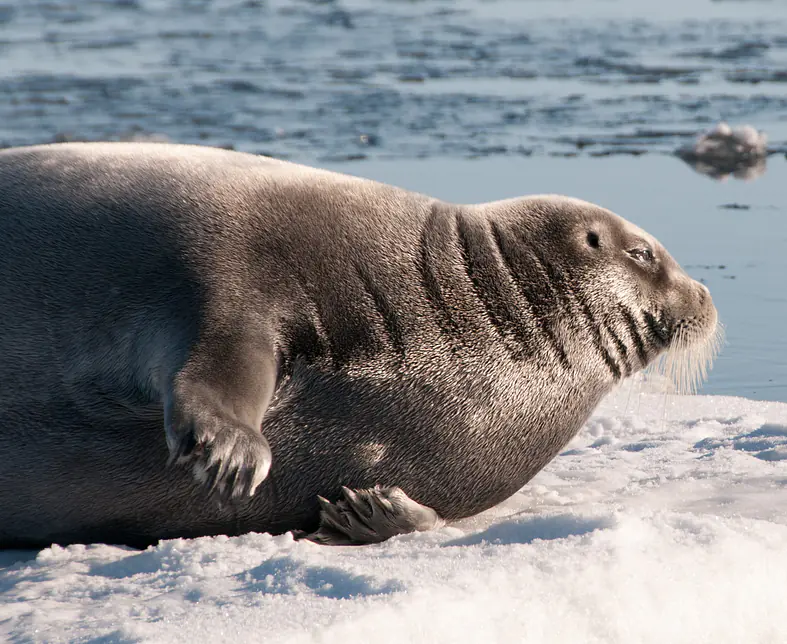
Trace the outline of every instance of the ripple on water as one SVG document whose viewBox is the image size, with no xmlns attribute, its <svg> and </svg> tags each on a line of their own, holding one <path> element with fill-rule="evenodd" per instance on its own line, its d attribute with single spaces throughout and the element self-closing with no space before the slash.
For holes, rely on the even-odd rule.
<svg viewBox="0 0 787 644">
<path fill-rule="evenodd" d="M 351 0 L 331 2 L 123 0 L 92 2 L 11 0 L 0 7 L 0 143 L 18 145 L 59 139 L 118 139 L 135 130 L 182 142 L 198 142 L 303 159 L 554 154 L 605 155 L 671 151 L 717 120 L 748 121 L 767 131 L 778 148 L 787 137 L 782 115 L 786 109 L 787 11 L 770 4 L 735 10 L 736 3 L 681 3 L 680 12 L 659 14 L 645 3 L 630 4 L 611 20 L 605 2 L 570 3 L 553 10 L 538 3 L 457 3 L 449 7 L 437 0 L 408 3 Z"/>
</svg>

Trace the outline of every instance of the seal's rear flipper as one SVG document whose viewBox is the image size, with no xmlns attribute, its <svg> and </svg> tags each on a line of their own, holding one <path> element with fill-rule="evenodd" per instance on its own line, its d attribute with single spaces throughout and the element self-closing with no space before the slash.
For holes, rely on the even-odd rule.
<svg viewBox="0 0 787 644">
<path fill-rule="evenodd" d="M 298 534 L 296 538 L 302 538 L 325 545 L 361 545 L 380 542 L 396 535 L 417 531 L 425 531 L 440 527 L 445 524 L 435 511 L 412 500 L 399 487 L 387 487 L 375 486 L 374 488 L 354 491 L 346 487 L 342 488 L 343 497 L 333 504 L 322 497 L 318 497 L 321 507 L 319 528 L 311 534 Z"/>
</svg>

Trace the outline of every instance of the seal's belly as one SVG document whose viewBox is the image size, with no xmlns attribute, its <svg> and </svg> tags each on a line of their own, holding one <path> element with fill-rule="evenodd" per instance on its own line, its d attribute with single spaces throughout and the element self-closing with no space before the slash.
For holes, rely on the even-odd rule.
<svg viewBox="0 0 787 644">
<path fill-rule="evenodd" d="M 318 494 L 329 498 L 338 494 L 341 486 L 361 489 L 378 485 L 400 487 L 413 499 L 436 510 L 445 519 L 467 517 L 490 507 L 510 496 L 549 462 L 576 433 L 596 403 L 590 400 L 580 412 L 576 403 L 570 413 L 554 414 L 554 405 L 545 405 L 545 412 L 515 404 L 527 392 L 528 382 L 515 383 L 521 396 L 490 395 L 488 383 L 464 384 L 460 393 L 454 385 L 436 379 L 403 378 L 383 382 L 316 373 L 298 375 L 298 388 L 288 393 L 270 410 L 262 426 L 273 451 L 272 478 L 277 489 L 287 489 L 297 503 L 309 503 Z M 479 396 L 474 399 L 468 394 L 473 390 Z"/>
</svg>

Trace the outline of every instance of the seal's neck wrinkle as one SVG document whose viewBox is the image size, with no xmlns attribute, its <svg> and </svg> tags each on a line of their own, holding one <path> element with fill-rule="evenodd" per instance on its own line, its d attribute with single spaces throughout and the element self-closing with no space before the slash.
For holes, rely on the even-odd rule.
<svg viewBox="0 0 787 644">
<path fill-rule="evenodd" d="M 641 326 L 635 313 L 624 304 L 620 304 L 617 309 L 627 332 L 629 339 L 629 345 L 632 349 L 638 361 L 638 368 L 641 369 L 647 366 L 649 362 L 648 353 L 646 346 L 645 339 L 641 330 Z"/>
<path fill-rule="evenodd" d="M 566 370 L 570 365 L 554 311 L 557 295 L 546 272 L 541 271 L 534 277 L 532 272 L 533 260 L 524 252 L 518 251 L 519 244 L 499 226 L 469 209 L 435 203 L 421 233 L 419 267 L 423 286 L 442 333 L 464 349 L 476 342 L 479 328 L 486 329 L 514 361 L 537 360 L 545 367 L 557 365 Z M 542 350 L 545 341 L 549 351 Z M 520 277 L 529 273 L 527 280 Z"/>
<path fill-rule="evenodd" d="M 587 339 L 613 380 L 617 381 L 632 373 L 632 364 L 627 345 L 622 338 L 620 321 L 617 317 L 614 302 L 594 302 L 592 297 L 584 292 L 580 285 L 581 280 L 568 269 L 555 273 L 553 276 L 560 291 L 570 316 L 582 336 Z"/>
<path fill-rule="evenodd" d="M 419 250 L 416 263 L 421 280 L 422 287 L 434 316 L 435 321 L 444 336 L 453 342 L 454 338 L 461 337 L 463 329 L 462 319 L 455 307 L 448 304 L 451 289 L 445 286 L 450 285 L 451 261 L 451 251 L 453 232 L 453 223 L 446 204 L 434 201 L 425 221 L 419 240 Z"/>
<path fill-rule="evenodd" d="M 536 332 L 540 333 L 565 366 L 569 367 L 570 345 L 578 343 L 591 345 L 597 357 L 595 362 L 604 378 L 615 382 L 632 373 L 634 364 L 622 332 L 623 325 L 614 317 L 613 307 L 594 307 L 590 299 L 580 287 L 582 280 L 563 264 L 550 258 L 532 238 L 533 234 L 525 228 L 511 231 L 493 220 L 491 224 L 492 233 L 499 255 L 519 293 L 528 306 L 536 327 Z"/>
<path fill-rule="evenodd" d="M 534 353 L 534 334 L 536 329 L 533 317 L 526 314 L 522 307 L 517 305 L 517 293 L 502 261 L 493 236 L 485 221 L 458 212 L 455 217 L 456 235 L 462 264 L 475 296 L 482 305 L 489 322 L 513 359 L 522 360 Z"/>
<path fill-rule="evenodd" d="M 515 288 L 520 310 L 526 311 L 531 322 L 532 332 L 542 336 L 560 365 L 566 368 L 571 366 L 566 353 L 566 347 L 560 337 L 562 333 L 553 309 L 559 300 L 559 296 L 550 280 L 550 272 L 544 262 L 531 252 L 527 244 L 517 243 L 516 239 L 506 234 L 501 226 L 492 220 L 489 225 L 497 256 L 505 272 L 507 279 Z"/>
</svg>

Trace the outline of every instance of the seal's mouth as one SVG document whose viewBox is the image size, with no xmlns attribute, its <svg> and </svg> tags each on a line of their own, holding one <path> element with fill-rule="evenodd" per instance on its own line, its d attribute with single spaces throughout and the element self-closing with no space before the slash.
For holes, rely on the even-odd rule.
<svg viewBox="0 0 787 644">
<path fill-rule="evenodd" d="M 662 349 L 668 348 L 673 337 L 673 332 L 670 325 L 667 320 L 666 316 L 662 313 L 659 317 L 648 311 L 644 311 L 643 316 L 648 329 L 653 337 L 654 342 Z"/>
</svg>

